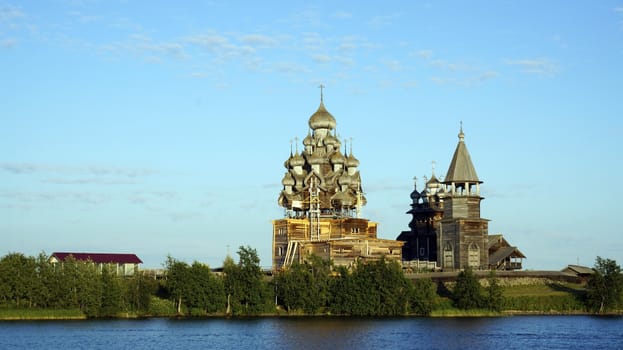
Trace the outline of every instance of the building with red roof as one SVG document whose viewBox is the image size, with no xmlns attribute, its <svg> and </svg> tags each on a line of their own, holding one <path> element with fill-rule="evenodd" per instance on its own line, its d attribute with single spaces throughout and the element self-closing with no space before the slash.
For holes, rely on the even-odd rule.
<svg viewBox="0 0 623 350">
<path fill-rule="evenodd" d="M 90 262 L 98 265 L 101 269 L 105 265 L 115 266 L 114 267 L 118 275 L 131 276 L 139 269 L 139 264 L 142 264 L 142 260 L 135 254 L 109 253 L 88 253 L 66 252 L 55 252 L 51 254 L 49 261 L 53 264 L 62 264 L 65 260 L 71 256 L 78 261 Z"/>
</svg>

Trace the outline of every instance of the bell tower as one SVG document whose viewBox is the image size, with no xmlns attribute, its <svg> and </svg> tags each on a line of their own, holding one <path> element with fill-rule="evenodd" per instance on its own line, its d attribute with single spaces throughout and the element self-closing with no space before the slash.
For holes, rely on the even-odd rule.
<svg viewBox="0 0 623 350">
<path fill-rule="evenodd" d="M 465 135 L 461 124 L 460 131 L 458 135 L 459 140 L 445 178 L 442 184 L 445 186 L 445 192 L 443 210 L 443 218 L 440 222 L 438 241 L 439 252 L 438 257 L 438 263 L 444 269 L 462 269 L 468 267 L 475 269 L 487 268 L 488 264 L 488 220 L 480 217 L 480 203 L 484 199 L 480 194 L 480 182 L 465 143 Z"/>
</svg>

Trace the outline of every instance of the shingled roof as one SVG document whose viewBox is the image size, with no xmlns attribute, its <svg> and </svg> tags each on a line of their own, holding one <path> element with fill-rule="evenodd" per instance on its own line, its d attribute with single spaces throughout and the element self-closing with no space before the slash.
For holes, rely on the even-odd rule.
<svg viewBox="0 0 623 350">
<path fill-rule="evenodd" d="M 451 162 L 445 178 L 444 182 L 448 183 L 455 182 L 459 183 L 466 182 L 477 182 L 481 183 L 478 178 L 475 168 L 471 160 L 471 158 L 464 141 L 464 134 L 461 127 L 461 130 L 458 136 L 459 140 Z"/>
<path fill-rule="evenodd" d="M 101 263 L 106 264 L 110 263 L 119 264 L 140 264 L 143 262 L 134 254 L 128 254 L 106 253 L 86 253 L 64 252 L 56 252 L 52 253 L 51 257 L 54 257 L 60 261 L 66 260 L 69 256 L 73 256 L 76 260 L 83 261 L 91 261 L 95 263 Z"/>
</svg>

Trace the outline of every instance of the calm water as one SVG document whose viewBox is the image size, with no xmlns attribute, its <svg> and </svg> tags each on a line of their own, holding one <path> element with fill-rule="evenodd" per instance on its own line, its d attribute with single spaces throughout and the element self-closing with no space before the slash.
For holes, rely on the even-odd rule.
<svg viewBox="0 0 623 350">
<path fill-rule="evenodd" d="M 557 316 L 516 316 L 500 318 L 445 318 L 441 319 L 417 318 L 382 319 L 324 318 L 284 318 L 176 320 L 163 319 L 131 320 L 61 321 L 30 322 L 0 322 L 0 348 L 5 349 L 171 349 L 194 349 L 203 348 L 228 349 L 460 349 L 623 349 L 623 317 Z"/>
</svg>

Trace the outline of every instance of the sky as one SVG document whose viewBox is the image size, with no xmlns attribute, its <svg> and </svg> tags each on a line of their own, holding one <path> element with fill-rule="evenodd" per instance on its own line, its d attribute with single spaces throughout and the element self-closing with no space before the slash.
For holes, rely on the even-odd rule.
<svg viewBox="0 0 623 350">
<path fill-rule="evenodd" d="M 242 244 L 257 249 L 262 266 L 271 266 L 272 221 L 285 215 L 277 203 L 292 139 L 299 148 L 308 131 L 308 120 L 318 107 L 323 83 L 325 106 L 337 120 L 337 133 L 351 144 L 358 160 L 367 201 L 362 216 L 379 223 L 379 238 L 395 239 L 409 224 L 410 194 L 416 176 L 420 190 L 435 161 L 435 174 L 444 176 L 454 151 L 461 122 L 469 152 L 481 181 L 483 217 L 489 219 L 489 234 L 501 233 L 527 256 L 523 267 L 532 270 L 559 270 L 570 264 L 593 266 L 596 256 L 623 261 L 621 210 L 623 167 L 620 138 L 623 132 L 623 1 L 386 1 L 382 3 L 354 1 L 123 1 L 71 0 L 25 1 L 0 0 L 0 254 L 19 252 L 29 255 L 59 251 L 137 253 L 146 268 L 161 268 L 168 255 L 187 262 L 198 261 L 217 267 Z"/>
</svg>

